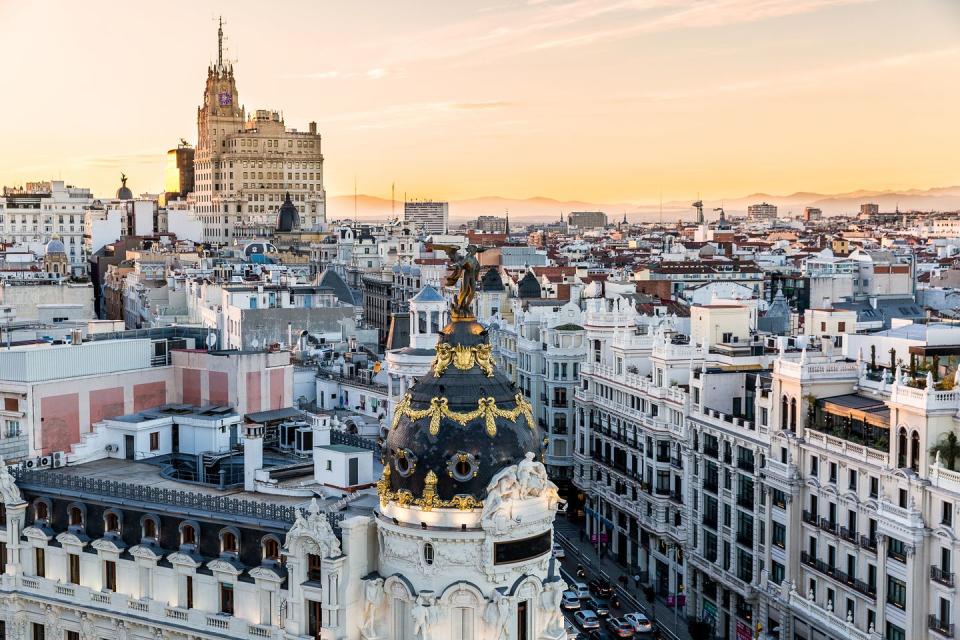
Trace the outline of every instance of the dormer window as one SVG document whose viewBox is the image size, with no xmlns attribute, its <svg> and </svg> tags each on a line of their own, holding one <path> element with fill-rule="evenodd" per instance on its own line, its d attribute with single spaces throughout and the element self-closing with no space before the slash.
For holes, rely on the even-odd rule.
<svg viewBox="0 0 960 640">
<path fill-rule="evenodd" d="M 40 501 L 35 504 L 34 511 L 34 519 L 37 521 L 46 522 L 49 518 L 49 507 L 44 501 Z"/>
<path fill-rule="evenodd" d="M 120 534 L 120 520 L 117 514 L 109 510 L 105 515 L 104 520 L 104 529 L 105 533 L 113 533 Z"/>
<path fill-rule="evenodd" d="M 181 528 L 181 545 L 196 545 L 196 531 L 193 525 L 185 524 Z"/>
<path fill-rule="evenodd" d="M 69 527 L 83 527 L 84 523 L 83 512 L 79 507 L 74 506 L 69 508 Z"/>
<path fill-rule="evenodd" d="M 262 544 L 262 559 L 266 561 L 271 561 L 280 562 L 281 557 L 280 554 L 280 545 L 278 540 L 274 537 L 268 536 L 263 539 Z"/>
<path fill-rule="evenodd" d="M 229 553 L 236 554 L 239 550 L 239 545 L 237 535 L 231 531 L 223 531 L 221 534 L 221 553 Z"/>
<path fill-rule="evenodd" d="M 142 518 L 141 523 L 142 537 L 143 539 L 156 540 L 159 538 L 159 522 L 156 516 L 148 515 Z"/>
</svg>

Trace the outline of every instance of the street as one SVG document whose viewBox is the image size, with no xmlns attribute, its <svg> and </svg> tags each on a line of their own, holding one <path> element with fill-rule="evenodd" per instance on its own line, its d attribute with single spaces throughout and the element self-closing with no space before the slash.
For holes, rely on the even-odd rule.
<svg viewBox="0 0 960 640">
<path fill-rule="evenodd" d="M 615 588 L 615 592 L 620 600 L 621 607 L 615 610 L 611 604 L 610 617 L 621 617 L 625 614 L 633 612 L 641 612 L 651 619 L 660 630 L 662 639 L 670 640 L 690 640 L 685 618 L 681 613 L 677 615 L 674 610 L 658 600 L 651 606 L 641 591 L 643 584 L 638 590 L 630 575 L 625 589 L 618 580 L 621 575 L 629 574 L 627 570 L 619 566 L 610 558 L 599 560 L 595 549 L 586 541 L 580 542 L 580 529 L 563 517 L 559 517 L 554 524 L 555 541 L 565 549 L 565 556 L 560 563 L 562 577 L 569 583 L 578 581 L 586 583 L 595 576 L 605 579 Z M 565 618 L 581 631 L 573 620 L 574 611 L 564 611 Z M 577 564 L 582 564 L 586 574 L 584 578 L 577 578 Z M 615 638 L 603 628 L 605 620 L 601 620 L 602 638 Z M 635 635 L 638 640 L 651 636 L 650 634 Z"/>
</svg>

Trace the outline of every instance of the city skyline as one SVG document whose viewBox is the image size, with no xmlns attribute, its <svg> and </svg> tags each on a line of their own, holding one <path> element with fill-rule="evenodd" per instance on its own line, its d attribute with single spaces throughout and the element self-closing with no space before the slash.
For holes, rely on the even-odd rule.
<svg viewBox="0 0 960 640">
<path fill-rule="evenodd" d="M 363 4 L 359 9 L 286 2 L 281 8 L 292 20 L 265 23 L 253 4 L 203 5 L 200 18 L 182 25 L 180 6 L 136 11 L 115 3 L 0 5 L 4 28 L 0 51 L 13 61 L 7 79 L 24 98 L 4 103 L 7 148 L 0 165 L 3 184 L 61 178 L 105 196 L 117 188 L 121 171 L 128 174 L 135 193 L 161 191 L 165 154 L 181 137 L 196 143 L 196 109 L 201 99 L 206 64 L 216 56 L 216 15 L 224 14 L 229 59 L 235 60 L 239 97 L 247 109 L 283 107 L 287 126 L 305 130 L 314 119 L 323 137 L 327 190 L 333 196 L 359 192 L 384 198 L 395 183 L 398 196 L 460 199 L 493 196 L 649 204 L 657 199 L 730 198 L 756 192 L 783 193 L 943 187 L 957 184 L 949 153 L 960 139 L 945 107 L 959 90 L 939 80 L 960 70 L 960 47 L 950 45 L 960 33 L 960 9 L 944 1 L 913 2 L 909 15 L 884 0 L 731 0 L 707 4 L 688 2 L 597 2 L 579 1 L 470 6 Z M 31 47 L 30 30 L 14 28 L 29 21 L 46 25 L 45 47 Z"/>
</svg>

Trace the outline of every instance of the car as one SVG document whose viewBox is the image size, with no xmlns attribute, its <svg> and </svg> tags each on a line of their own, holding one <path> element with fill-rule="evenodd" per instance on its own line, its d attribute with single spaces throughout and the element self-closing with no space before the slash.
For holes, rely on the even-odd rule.
<svg viewBox="0 0 960 640">
<path fill-rule="evenodd" d="M 576 640 L 580 634 L 576 627 L 572 622 L 566 621 L 565 624 L 565 632 L 567 640 Z"/>
<path fill-rule="evenodd" d="M 595 612 L 590 610 L 581 610 L 574 613 L 574 620 L 582 629 L 598 629 L 600 626 L 599 618 Z"/>
<path fill-rule="evenodd" d="M 625 614 L 623 617 L 626 621 L 630 622 L 638 633 L 649 633 L 653 631 L 653 626 L 651 621 L 645 614 L 638 612 Z"/>
<path fill-rule="evenodd" d="M 591 597 L 584 602 L 584 607 L 595 612 L 599 617 L 604 618 L 609 615 L 609 604 L 603 599 L 595 597 Z"/>
<path fill-rule="evenodd" d="M 565 551 L 562 546 L 558 544 L 553 544 L 553 557 L 557 559 L 565 559 Z"/>
<path fill-rule="evenodd" d="M 591 593 L 588 587 L 585 583 L 581 582 L 576 582 L 571 585 L 571 590 L 577 593 L 579 598 L 582 599 L 590 597 Z"/>
<path fill-rule="evenodd" d="M 606 620 L 606 627 L 614 637 L 623 638 L 632 638 L 636 631 L 632 623 L 622 618 L 610 618 Z"/>
<path fill-rule="evenodd" d="M 588 583 L 588 586 L 590 592 L 600 597 L 607 598 L 613 593 L 613 588 L 609 581 L 599 578 L 595 578 Z"/>
<path fill-rule="evenodd" d="M 562 593 L 561 606 L 564 610 L 577 610 L 581 608 L 581 604 L 580 599 L 577 593 L 572 591 L 565 591 Z"/>
</svg>

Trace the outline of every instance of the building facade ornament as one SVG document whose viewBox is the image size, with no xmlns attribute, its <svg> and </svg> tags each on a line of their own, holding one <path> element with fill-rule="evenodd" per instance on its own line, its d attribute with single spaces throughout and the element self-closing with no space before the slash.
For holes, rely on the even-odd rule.
<svg viewBox="0 0 960 640">
<path fill-rule="evenodd" d="M 295 522 L 286 535 L 284 546 L 290 549 L 292 543 L 296 542 L 300 538 L 306 538 L 316 544 L 326 557 L 331 558 L 341 555 L 341 544 L 327 518 L 327 514 L 320 510 L 317 500 L 312 498 L 306 517 L 301 509 L 296 509 Z"/>
<path fill-rule="evenodd" d="M 438 435 L 440 428 L 441 418 L 445 417 L 462 426 L 478 418 L 483 418 L 488 436 L 495 437 L 497 432 L 495 419 L 499 417 L 513 422 L 522 414 L 530 430 L 537 430 L 530 405 L 519 392 L 515 397 L 516 406 L 512 409 L 498 408 L 494 397 L 483 397 L 478 400 L 478 408 L 472 411 L 461 412 L 450 409 L 448 399 L 444 397 L 433 397 L 426 409 L 411 409 L 411 395 L 406 393 L 395 409 L 391 428 L 395 430 L 402 416 L 414 421 L 430 417 L 429 429 L 430 435 Z"/>
</svg>

